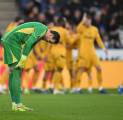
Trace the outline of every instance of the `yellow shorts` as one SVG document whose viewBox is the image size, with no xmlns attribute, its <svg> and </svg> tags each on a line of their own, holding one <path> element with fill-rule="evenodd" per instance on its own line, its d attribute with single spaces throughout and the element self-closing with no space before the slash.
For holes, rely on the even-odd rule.
<svg viewBox="0 0 123 120">
<path fill-rule="evenodd" d="M 37 64 L 37 60 L 34 54 L 32 52 L 28 57 L 25 64 L 25 68 L 23 69 L 27 70 L 25 69 L 30 69 L 36 66 Z"/>
<path fill-rule="evenodd" d="M 45 71 L 50 71 L 54 69 L 54 64 L 53 60 L 48 60 L 47 62 L 46 60 L 44 67 Z"/>
<path fill-rule="evenodd" d="M 66 61 L 66 57 L 64 56 L 60 56 L 54 60 L 55 66 L 57 68 L 63 68 L 67 65 Z"/>
<path fill-rule="evenodd" d="M 95 55 L 93 56 L 87 57 L 89 58 L 82 56 L 84 57 L 79 57 L 77 61 L 77 68 L 84 67 L 88 69 L 92 67 L 93 66 L 100 66 L 100 62 L 99 58 Z"/>
</svg>

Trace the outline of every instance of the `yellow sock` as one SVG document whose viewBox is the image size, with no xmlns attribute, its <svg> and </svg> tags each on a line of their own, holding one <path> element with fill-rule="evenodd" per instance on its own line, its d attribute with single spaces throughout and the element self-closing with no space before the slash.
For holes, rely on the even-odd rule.
<svg viewBox="0 0 123 120">
<path fill-rule="evenodd" d="M 81 71 L 78 71 L 76 78 L 76 86 L 75 84 L 76 88 L 81 88 L 81 79 L 82 75 Z"/>
<path fill-rule="evenodd" d="M 102 72 L 97 72 L 97 78 L 99 87 L 103 86 L 102 85 L 103 80 L 102 77 Z"/>
<path fill-rule="evenodd" d="M 92 79 L 89 79 L 88 82 L 89 88 L 92 87 Z"/>
<path fill-rule="evenodd" d="M 61 72 L 56 71 L 53 76 L 53 79 L 54 89 L 58 90 L 61 89 L 62 85 L 62 77 Z"/>
<path fill-rule="evenodd" d="M 61 72 L 64 86 L 65 89 L 70 89 L 71 87 L 71 79 L 69 70 L 65 67 L 62 72 Z"/>
</svg>

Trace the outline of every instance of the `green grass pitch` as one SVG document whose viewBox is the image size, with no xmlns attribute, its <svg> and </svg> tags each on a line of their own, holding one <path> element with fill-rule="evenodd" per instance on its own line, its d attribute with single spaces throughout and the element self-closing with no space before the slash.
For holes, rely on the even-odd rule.
<svg viewBox="0 0 123 120">
<path fill-rule="evenodd" d="M 77 95 L 70 94 L 66 95 L 46 95 L 36 94 L 33 94 L 29 95 L 24 95 L 23 98 L 24 103 L 34 109 L 34 111 L 30 112 L 12 112 L 11 110 L 10 101 L 8 95 L 0 95 L 0 120 L 123 120 L 123 96 L 121 95 L 116 94 L 110 95 L 109 94 L 105 95 L 94 94 L 88 95 L 89 94 Z"/>
</svg>

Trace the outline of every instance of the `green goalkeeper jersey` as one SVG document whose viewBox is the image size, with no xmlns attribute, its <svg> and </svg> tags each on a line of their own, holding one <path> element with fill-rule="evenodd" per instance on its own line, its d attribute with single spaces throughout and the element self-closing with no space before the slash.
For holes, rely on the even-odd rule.
<svg viewBox="0 0 123 120">
<path fill-rule="evenodd" d="M 41 38 L 45 35 L 48 29 L 48 27 L 41 23 L 37 22 L 28 22 L 23 24 L 22 24 L 18 26 L 10 32 L 6 33 L 2 38 L 2 42 L 4 49 L 4 63 L 7 64 L 11 64 L 19 61 L 22 55 L 28 56 L 28 55 L 33 47 L 38 41 Z"/>
</svg>

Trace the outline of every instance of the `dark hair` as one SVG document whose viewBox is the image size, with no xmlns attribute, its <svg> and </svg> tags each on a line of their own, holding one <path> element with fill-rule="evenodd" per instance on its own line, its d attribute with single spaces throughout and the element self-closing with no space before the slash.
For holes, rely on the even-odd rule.
<svg viewBox="0 0 123 120">
<path fill-rule="evenodd" d="M 85 11 L 85 12 L 87 15 L 87 17 L 92 19 L 94 15 L 94 13 L 89 11 Z"/>
<path fill-rule="evenodd" d="M 16 16 L 14 21 L 17 22 L 23 19 L 22 17 L 18 16 Z"/>
<path fill-rule="evenodd" d="M 51 32 L 53 35 L 53 39 L 55 44 L 59 43 L 60 39 L 60 34 L 58 32 L 51 30 Z"/>
</svg>

